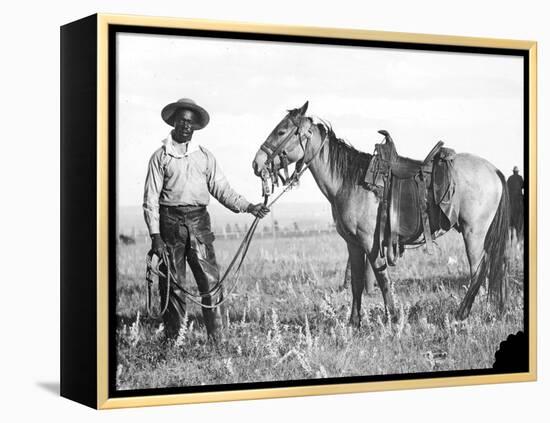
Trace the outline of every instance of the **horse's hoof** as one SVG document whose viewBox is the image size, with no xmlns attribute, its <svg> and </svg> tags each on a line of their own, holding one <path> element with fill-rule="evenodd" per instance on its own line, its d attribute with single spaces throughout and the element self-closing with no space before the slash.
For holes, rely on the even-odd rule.
<svg viewBox="0 0 550 423">
<path fill-rule="evenodd" d="M 468 317 L 469 313 L 469 310 L 462 306 L 461 305 L 456 313 L 456 318 L 459 320 L 464 320 Z"/>
<path fill-rule="evenodd" d="M 396 325 L 400 323 L 401 322 L 401 318 L 400 314 L 394 314 L 396 315 L 392 315 L 391 319 L 391 323 L 394 325 Z"/>
<path fill-rule="evenodd" d="M 356 316 L 352 316 L 349 321 L 349 324 L 353 327 L 357 329 L 359 329 L 361 326 L 361 322 L 360 318 Z"/>
</svg>

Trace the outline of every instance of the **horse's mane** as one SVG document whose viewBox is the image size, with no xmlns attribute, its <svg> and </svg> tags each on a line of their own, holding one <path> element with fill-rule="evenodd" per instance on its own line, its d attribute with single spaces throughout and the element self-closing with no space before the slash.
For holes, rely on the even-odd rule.
<svg viewBox="0 0 550 423">
<path fill-rule="evenodd" d="M 344 140 L 337 137 L 330 124 L 324 122 L 318 125 L 322 133 L 326 133 L 328 137 L 328 141 L 323 149 L 328 148 L 328 164 L 332 177 L 339 176 L 343 179 L 344 185 L 351 186 L 363 183 L 367 168 L 373 155 L 357 150 Z"/>
</svg>

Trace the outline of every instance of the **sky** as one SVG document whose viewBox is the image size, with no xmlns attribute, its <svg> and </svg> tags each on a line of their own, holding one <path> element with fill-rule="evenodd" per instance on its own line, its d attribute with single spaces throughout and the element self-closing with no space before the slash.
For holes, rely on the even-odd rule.
<svg viewBox="0 0 550 423">
<path fill-rule="evenodd" d="M 336 46 L 159 35 L 118 33 L 117 39 L 117 198 L 119 206 L 141 206 L 148 160 L 171 129 L 160 117 L 160 112 L 165 105 L 180 98 L 191 98 L 209 112 L 211 120 L 207 128 L 194 132 L 193 141 L 205 146 L 213 153 L 232 186 L 252 202 L 260 202 L 261 184 L 252 172 L 251 162 L 260 145 L 289 109 L 296 108 L 309 101 L 308 114 L 330 121 L 337 135 L 362 151 L 373 152 L 374 144 L 382 140 L 379 129 L 389 130 L 401 155 L 422 159 L 439 139 L 456 151 L 475 154 L 489 160 L 507 176 L 515 164 L 523 171 L 523 65 L 521 57 L 376 48 Z M 282 202 L 326 202 L 307 171 L 299 188 L 290 192 Z"/>
</svg>

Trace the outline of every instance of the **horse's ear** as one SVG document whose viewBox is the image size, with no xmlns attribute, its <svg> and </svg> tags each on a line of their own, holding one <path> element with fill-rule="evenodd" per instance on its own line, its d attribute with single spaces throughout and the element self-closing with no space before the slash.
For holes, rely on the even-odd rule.
<svg viewBox="0 0 550 423">
<path fill-rule="evenodd" d="M 307 101 L 306 101 L 303 106 L 299 109 L 299 112 L 301 115 L 305 115 L 306 112 L 308 107 L 309 102 Z"/>
</svg>

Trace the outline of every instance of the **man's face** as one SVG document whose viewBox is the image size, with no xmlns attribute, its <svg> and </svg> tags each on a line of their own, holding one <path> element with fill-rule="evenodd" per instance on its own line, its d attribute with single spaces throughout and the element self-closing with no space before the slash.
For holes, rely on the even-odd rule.
<svg viewBox="0 0 550 423">
<path fill-rule="evenodd" d="M 195 121 L 195 117 L 193 111 L 183 109 L 176 112 L 174 119 L 174 137 L 177 142 L 187 142 L 191 140 L 194 131 L 193 124 Z"/>
</svg>

